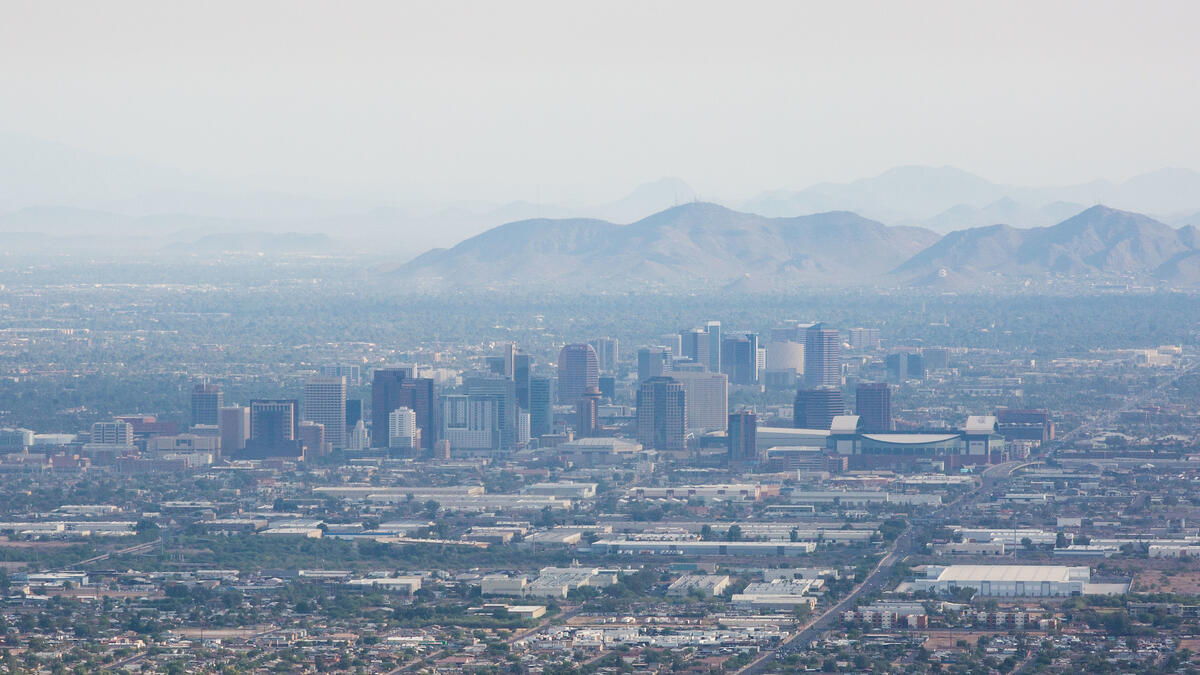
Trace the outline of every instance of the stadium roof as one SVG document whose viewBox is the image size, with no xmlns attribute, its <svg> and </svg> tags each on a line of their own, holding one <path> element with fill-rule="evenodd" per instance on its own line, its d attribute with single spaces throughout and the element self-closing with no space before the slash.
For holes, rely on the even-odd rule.
<svg viewBox="0 0 1200 675">
<path fill-rule="evenodd" d="M 949 434 L 907 433 L 889 433 L 887 434 L 864 434 L 863 437 L 870 440 L 883 443 L 898 445 L 918 445 L 942 442 L 953 440 L 960 436 L 954 433 Z"/>
</svg>

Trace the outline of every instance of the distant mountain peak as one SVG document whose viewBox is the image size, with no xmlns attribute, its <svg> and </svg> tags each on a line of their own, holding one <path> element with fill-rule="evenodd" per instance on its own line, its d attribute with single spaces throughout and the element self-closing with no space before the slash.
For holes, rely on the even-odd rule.
<svg viewBox="0 0 1200 675">
<path fill-rule="evenodd" d="M 1057 276 L 1092 277 L 1139 277 L 1147 280 L 1164 279 L 1188 285 L 1200 282 L 1200 275 L 1193 279 L 1188 276 L 1200 272 L 1200 266 L 1187 262 L 1199 255 L 1195 234 L 1189 230 L 1176 230 L 1146 215 L 1097 204 L 1052 226 L 1024 229 L 1005 227 L 979 228 L 953 232 L 897 268 L 894 274 L 916 280 L 930 278 L 930 274 L 952 272 L 961 276 L 980 275 L 1031 278 Z"/>
</svg>

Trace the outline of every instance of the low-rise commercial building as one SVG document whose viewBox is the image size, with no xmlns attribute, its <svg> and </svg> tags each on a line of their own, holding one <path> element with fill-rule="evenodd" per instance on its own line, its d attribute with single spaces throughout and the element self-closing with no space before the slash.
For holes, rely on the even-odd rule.
<svg viewBox="0 0 1200 675">
<path fill-rule="evenodd" d="M 687 575 L 677 578 L 668 588 L 667 595 L 674 597 L 686 597 L 695 592 L 707 597 L 720 596 L 731 583 L 730 577 L 726 575 Z"/>
<path fill-rule="evenodd" d="M 601 539 L 592 544 L 591 551 L 615 555 L 619 554 L 728 556 L 769 556 L 792 557 L 810 554 L 816 549 L 817 543 L 810 541 L 739 541 L 653 540 Z"/>
<path fill-rule="evenodd" d="M 769 582 L 749 583 L 741 593 L 732 595 L 732 602 L 736 605 L 756 609 L 791 609 L 801 605 L 811 609 L 815 607 L 817 599 L 808 592 L 821 587 L 824 582 L 820 579 L 776 579 Z"/>
<path fill-rule="evenodd" d="M 1039 565 L 966 565 L 932 566 L 926 568 L 925 577 L 910 583 L 911 590 L 947 593 L 960 588 L 973 590 L 981 597 L 1059 597 L 1084 594 L 1104 594 L 1116 592 L 1118 584 L 1090 584 L 1090 569 L 1086 567 Z"/>
</svg>

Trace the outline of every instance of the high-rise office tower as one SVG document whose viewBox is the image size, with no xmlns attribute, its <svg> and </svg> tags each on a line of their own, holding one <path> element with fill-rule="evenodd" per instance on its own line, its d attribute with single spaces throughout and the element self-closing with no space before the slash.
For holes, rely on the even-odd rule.
<svg viewBox="0 0 1200 675">
<path fill-rule="evenodd" d="M 893 422 L 891 400 L 891 387 L 885 383 L 861 383 L 856 386 L 855 393 L 855 409 L 865 432 L 872 433 L 881 433 L 893 430 Z"/>
<path fill-rule="evenodd" d="M 840 389 L 833 387 L 820 387 L 815 389 L 802 389 L 797 391 L 793 408 L 793 426 L 797 428 L 814 429 L 829 429 L 834 417 L 845 414 L 845 407 Z"/>
<path fill-rule="evenodd" d="M 598 385 L 602 399 L 606 400 L 611 402 L 615 397 L 616 385 L 616 378 L 611 375 L 601 375 L 598 379 Z"/>
<path fill-rule="evenodd" d="M 322 424 L 324 431 L 324 440 L 330 447 L 340 449 L 345 448 L 346 434 L 346 413 L 347 391 L 346 379 L 343 375 L 334 377 L 314 377 L 307 380 L 304 386 L 304 403 L 303 412 L 305 420 Z"/>
<path fill-rule="evenodd" d="M 509 342 L 504 345 L 503 352 L 503 372 L 504 376 L 510 379 L 514 379 L 516 361 L 516 357 L 518 352 L 516 343 Z"/>
<path fill-rule="evenodd" d="M 417 418 L 421 448 L 431 450 L 437 439 L 437 404 L 434 392 L 434 381 L 429 378 L 416 378 L 412 367 L 378 369 L 374 372 L 372 384 L 372 446 L 380 448 L 386 447 L 388 442 L 386 428 L 389 412 L 401 407 L 407 407 L 413 410 Z"/>
<path fill-rule="evenodd" d="M 388 434 L 388 447 L 394 449 L 401 449 L 410 450 L 417 447 L 419 443 L 415 412 L 411 408 L 401 407 L 389 413 Z"/>
<path fill-rule="evenodd" d="M 355 399 L 347 399 L 345 411 L 345 425 L 347 430 L 354 428 L 358 422 L 363 420 L 363 403 L 361 399 L 353 398 Z"/>
<path fill-rule="evenodd" d="M 529 384 L 531 373 L 531 359 L 530 355 L 522 353 L 516 353 L 513 358 L 513 374 L 512 378 L 515 385 L 515 393 L 518 407 L 524 410 L 528 410 L 530 405 L 529 398 Z"/>
<path fill-rule="evenodd" d="M 302 447 L 306 450 L 305 457 L 325 455 L 330 446 L 325 436 L 325 428 L 321 423 L 308 420 L 303 420 L 297 426 L 297 439 Z"/>
<path fill-rule="evenodd" d="M 850 328 L 848 341 L 851 349 L 857 351 L 868 351 L 879 350 L 881 342 L 879 328 L 860 328 Z"/>
<path fill-rule="evenodd" d="M 207 383 L 193 385 L 191 396 L 191 426 L 202 425 L 215 426 L 219 424 L 218 411 L 223 405 L 223 392 L 218 385 Z"/>
<path fill-rule="evenodd" d="M 584 393 L 576 405 L 576 435 L 581 438 L 595 436 L 599 428 L 599 408 L 601 396 L 599 388 L 594 388 Z"/>
<path fill-rule="evenodd" d="M 361 384 L 361 365 L 329 365 L 321 366 L 319 370 L 319 374 L 324 377 L 345 377 L 348 385 L 355 386 Z"/>
<path fill-rule="evenodd" d="M 720 321 L 711 320 L 706 322 L 705 326 L 705 330 L 708 336 L 708 362 L 706 366 L 710 372 L 715 373 L 723 372 L 722 367 L 722 329 Z"/>
<path fill-rule="evenodd" d="M 821 323 L 815 323 L 806 330 L 804 363 L 805 371 L 805 387 L 812 389 L 823 386 L 840 387 L 841 381 L 840 337 L 838 330 L 827 328 Z"/>
<path fill-rule="evenodd" d="M 552 378 L 543 376 L 535 376 L 530 378 L 529 397 L 530 435 L 534 437 L 539 437 L 550 433 L 554 421 L 552 404 L 553 400 Z"/>
<path fill-rule="evenodd" d="M 722 343 L 722 352 L 721 361 L 723 370 L 729 377 L 731 383 L 738 385 L 750 385 L 757 384 L 759 359 L 757 335 L 752 333 L 726 335 Z"/>
<path fill-rule="evenodd" d="M 250 401 L 250 436 L 241 454 L 245 457 L 259 458 L 274 457 L 299 457 L 303 451 L 303 443 L 299 436 L 300 407 L 298 399 L 262 399 Z"/>
<path fill-rule="evenodd" d="M 689 359 L 707 369 L 710 363 L 710 337 L 706 329 L 694 328 L 680 332 L 681 355 L 684 359 Z"/>
<path fill-rule="evenodd" d="M 684 387 L 686 402 L 688 431 L 698 433 L 724 430 L 728 419 L 728 377 L 722 373 L 701 372 L 674 372 L 670 375 Z"/>
<path fill-rule="evenodd" d="M 589 341 L 597 356 L 598 368 L 600 372 L 612 372 L 615 370 L 619 355 L 618 350 L 618 339 L 609 337 L 600 337 Z"/>
<path fill-rule="evenodd" d="M 499 419 L 500 415 L 498 398 L 493 396 L 475 396 L 458 394 L 441 396 L 441 435 L 454 449 L 482 451 L 495 451 L 500 449 L 501 433 Z"/>
<path fill-rule="evenodd" d="M 686 397 L 683 385 L 672 377 L 653 377 L 641 383 L 637 397 L 637 438 L 645 447 L 660 450 L 686 450 L 687 426 Z"/>
<path fill-rule="evenodd" d="M 489 373 L 500 376 L 505 376 L 506 365 L 504 356 L 500 355 L 501 356 L 488 356 L 484 357 L 486 369 Z"/>
<path fill-rule="evenodd" d="M 568 344 L 560 351 L 558 367 L 558 400 L 560 404 L 574 405 L 587 389 L 598 386 L 598 364 L 595 350 L 588 344 Z"/>
<path fill-rule="evenodd" d="M 250 439 L 262 444 L 273 444 L 279 442 L 296 440 L 297 425 L 298 419 L 297 410 L 299 406 L 295 399 L 280 400 L 259 399 L 250 402 Z"/>
<path fill-rule="evenodd" d="M 670 350 L 670 353 L 673 358 L 678 358 L 683 356 L 682 351 L 682 345 L 680 333 L 671 333 L 659 336 L 658 341 L 660 345 L 665 347 Z"/>
<path fill-rule="evenodd" d="M 750 463 L 757 461 L 757 441 L 756 437 L 757 423 L 757 418 L 754 412 L 743 410 L 729 414 L 727 439 L 730 462 Z"/>
<path fill-rule="evenodd" d="M 245 449 L 246 443 L 250 436 L 250 409 L 241 406 L 220 407 L 218 415 L 218 431 L 220 439 L 222 454 L 233 455 Z"/>
<path fill-rule="evenodd" d="M 672 353 L 669 347 L 659 346 L 655 347 L 645 347 L 638 350 L 638 380 L 643 381 L 652 377 L 659 377 L 671 372 Z"/>
<path fill-rule="evenodd" d="M 496 449 L 510 450 L 515 449 L 517 442 L 517 430 L 518 410 L 515 391 L 515 382 L 509 379 L 494 377 L 471 377 L 465 380 L 467 395 L 473 399 L 490 398 L 496 400 L 496 422 L 498 433 Z"/>
<path fill-rule="evenodd" d="M 920 380 L 924 378 L 924 363 L 921 355 L 915 352 L 907 352 L 903 351 L 888 355 L 885 360 L 887 378 L 890 383 L 901 384 L 909 380 Z"/>
</svg>

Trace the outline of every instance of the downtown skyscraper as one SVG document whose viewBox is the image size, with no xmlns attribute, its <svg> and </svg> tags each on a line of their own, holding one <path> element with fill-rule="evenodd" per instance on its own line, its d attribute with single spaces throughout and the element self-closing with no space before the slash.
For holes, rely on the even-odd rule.
<svg viewBox="0 0 1200 675">
<path fill-rule="evenodd" d="M 835 329 L 828 328 L 822 323 L 817 323 L 807 328 L 805 333 L 804 376 L 804 385 L 811 390 L 821 386 L 841 387 L 840 333 Z"/>
<path fill-rule="evenodd" d="M 636 424 L 638 441 L 648 448 L 660 450 L 686 450 L 687 426 L 686 395 L 683 385 L 673 377 L 653 377 L 640 384 L 637 395 L 637 411 Z"/>
<path fill-rule="evenodd" d="M 893 431 L 893 417 L 891 399 L 891 387 L 886 383 L 859 383 L 855 390 L 855 409 L 865 432 L 870 433 L 878 433 Z"/>
<path fill-rule="evenodd" d="M 309 378 L 304 384 L 303 416 L 304 420 L 319 423 L 324 427 L 324 441 L 331 447 L 337 449 L 344 448 L 346 443 L 346 413 L 347 385 L 345 376 L 324 376 Z"/>
<path fill-rule="evenodd" d="M 223 394 L 221 388 L 217 385 L 209 383 L 195 384 L 191 393 L 191 425 L 217 426 L 219 422 L 218 410 L 223 406 Z"/>
<path fill-rule="evenodd" d="M 568 344 L 560 351 L 558 367 L 558 403 L 566 405 L 574 405 L 590 388 L 598 388 L 598 378 L 599 372 L 597 355 L 592 346 L 585 343 L 579 344 Z"/>
<path fill-rule="evenodd" d="M 372 447 L 385 448 L 388 444 L 388 423 L 391 412 L 401 407 L 407 407 L 415 412 L 417 426 L 420 431 L 420 449 L 431 450 L 438 439 L 437 405 L 433 379 L 415 377 L 415 368 L 408 367 L 378 369 L 374 371 L 372 383 Z"/>
</svg>

